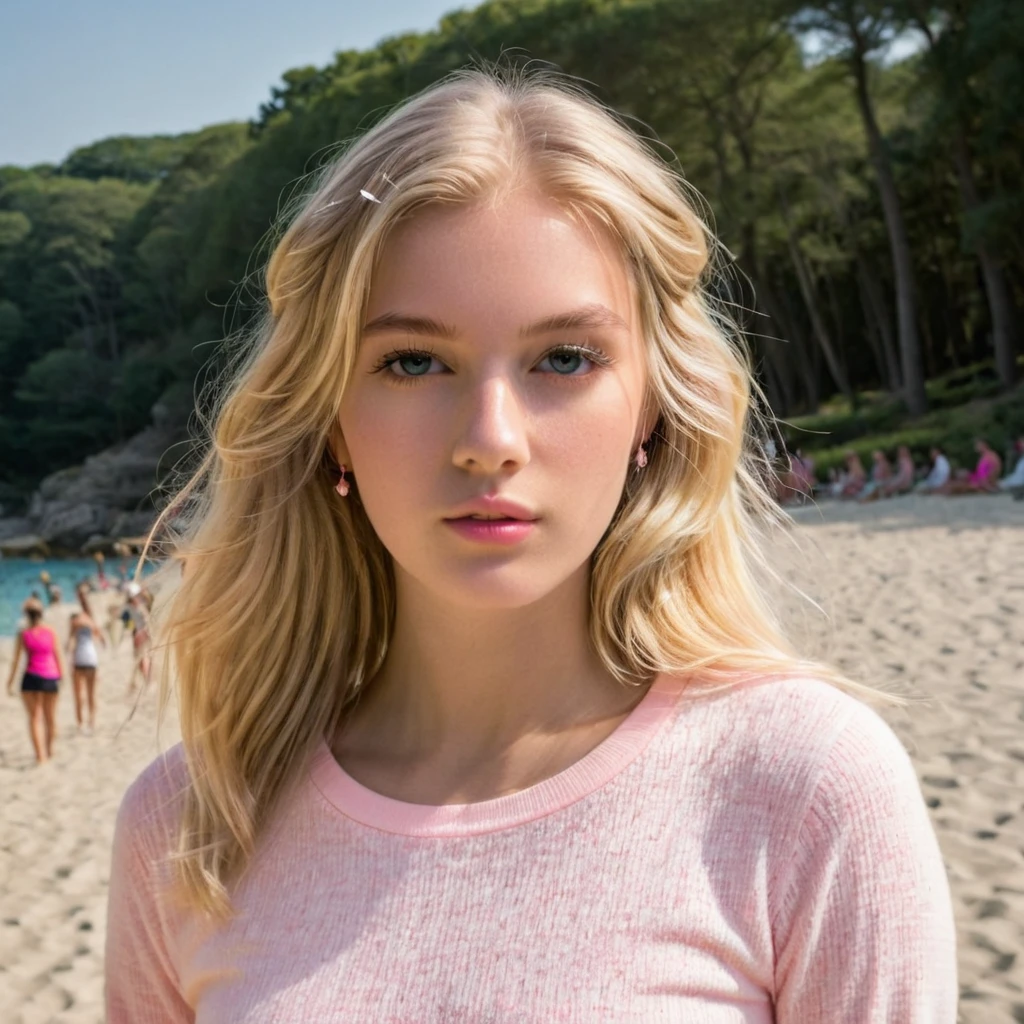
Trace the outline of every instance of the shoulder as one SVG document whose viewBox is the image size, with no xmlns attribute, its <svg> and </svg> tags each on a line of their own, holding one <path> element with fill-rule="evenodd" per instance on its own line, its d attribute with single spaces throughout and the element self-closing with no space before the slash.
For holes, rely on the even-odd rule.
<svg viewBox="0 0 1024 1024">
<path fill-rule="evenodd" d="M 704 697 L 682 698 L 677 724 L 680 743 L 696 733 L 705 767 L 721 785 L 742 796 L 743 804 L 759 803 L 772 817 L 765 825 L 787 832 L 798 825 L 814 807 L 837 807 L 878 802 L 895 787 L 920 798 L 915 775 L 907 753 L 891 728 L 873 708 L 854 696 L 821 679 L 791 678 L 759 679 Z"/>
<path fill-rule="evenodd" d="M 788 751 L 795 760 L 820 762 L 826 751 L 845 728 L 852 726 L 870 730 L 875 725 L 887 728 L 879 716 L 862 701 L 832 684 L 817 678 L 786 676 L 780 677 L 758 676 L 718 689 L 694 689 L 682 695 L 680 720 L 685 727 L 687 720 L 716 737 L 716 746 L 735 746 L 751 754 L 766 755 L 775 764 L 782 753 Z"/>
<path fill-rule="evenodd" d="M 814 837 L 817 844 L 834 845 L 856 834 L 877 835 L 910 827 L 920 830 L 927 827 L 927 814 L 916 772 L 906 749 L 890 725 L 871 705 L 827 682 L 814 679 L 790 679 L 764 683 L 733 695 L 731 708 L 741 726 L 733 745 L 745 747 L 746 753 L 732 757 L 750 764 L 749 773 L 778 813 L 779 835 L 785 842 L 801 835 Z"/>
<path fill-rule="evenodd" d="M 152 761 L 129 786 L 122 799 L 117 816 L 115 843 L 130 844 L 138 850 L 145 850 L 150 856 L 164 852 L 176 844 L 176 831 L 181 818 L 182 806 L 190 784 L 190 778 L 182 744 L 178 743 Z"/>
</svg>

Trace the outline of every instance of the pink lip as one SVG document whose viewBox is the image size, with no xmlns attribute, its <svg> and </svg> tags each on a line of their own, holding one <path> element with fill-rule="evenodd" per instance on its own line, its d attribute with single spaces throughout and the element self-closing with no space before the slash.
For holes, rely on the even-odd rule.
<svg viewBox="0 0 1024 1024">
<path fill-rule="evenodd" d="M 529 508 L 508 498 L 485 494 L 472 499 L 454 509 L 446 519 L 452 520 L 476 514 L 498 516 L 510 519 L 525 521 L 532 521 L 538 518 Z"/>
<path fill-rule="evenodd" d="M 525 540 L 533 530 L 538 517 L 528 508 L 506 497 L 485 494 L 472 499 L 455 509 L 452 515 L 445 518 L 443 522 L 465 539 L 488 544 L 513 545 Z M 497 519 L 474 519 L 474 515 L 501 516 Z"/>
<path fill-rule="evenodd" d="M 459 518 L 445 519 L 444 522 L 463 538 L 472 541 L 503 545 L 514 545 L 526 539 L 535 527 L 535 521 L 514 519 L 514 518 L 487 520 L 476 519 L 467 516 Z"/>
</svg>

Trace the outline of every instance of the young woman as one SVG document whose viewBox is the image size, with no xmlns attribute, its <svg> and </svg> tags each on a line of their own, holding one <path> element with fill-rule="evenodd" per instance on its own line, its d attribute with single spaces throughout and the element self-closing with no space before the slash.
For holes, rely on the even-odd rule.
<svg viewBox="0 0 1024 1024">
<path fill-rule="evenodd" d="M 147 686 L 150 682 L 152 666 L 150 617 L 151 603 L 147 592 L 136 583 L 127 583 L 126 588 L 127 601 L 122 613 L 122 620 L 126 627 L 130 625 L 132 632 L 133 656 L 133 665 L 128 688 L 129 695 L 137 690 L 136 675 L 141 674 L 143 685 Z"/>
<path fill-rule="evenodd" d="M 404 104 L 331 165 L 284 235 L 267 269 L 268 315 L 249 357 L 222 402 L 205 465 L 183 490 L 194 519 L 176 543 L 187 570 L 160 616 L 176 667 L 183 741 L 133 783 L 119 813 L 111 875 L 107 957 L 109 1022 L 481 1021 L 912 1022 L 954 1022 L 956 975 L 951 905 L 941 858 L 909 757 L 879 715 L 790 650 L 755 584 L 757 520 L 774 512 L 755 465 L 750 370 L 706 291 L 710 238 L 674 174 L 611 113 L 545 78 L 464 72 Z"/>
<path fill-rule="evenodd" d="M 854 450 L 848 450 L 845 454 L 844 461 L 846 467 L 838 482 L 838 486 L 834 493 L 837 498 L 853 500 L 864 490 L 867 479 L 867 475 L 860 457 Z"/>
<path fill-rule="evenodd" d="M 973 471 L 957 470 L 952 478 L 940 489 L 939 493 L 950 495 L 959 495 L 971 493 L 997 493 L 999 489 L 998 483 L 1003 461 L 984 439 L 975 439 L 974 447 L 979 457 L 976 467 Z"/>
<path fill-rule="evenodd" d="M 913 489 L 915 477 L 915 467 L 912 454 L 908 446 L 900 445 L 897 450 L 896 469 L 890 478 L 880 489 L 879 496 L 883 498 L 887 498 L 908 493 Z"/>
<path fill-rule="evenodd" d="M 76 720 L 79 731 L 91 735 L 94 731 L 96 714 L 95 693 L 98 656 L 96 641 L 107 647 L 107 641 L 87 610 L 85 596 L 79 587 L 79 597 L 83 604 L 84 611 L 77 611 L 71 614 L 67 651 L 72 661 L 72 677 Z M 83 721 L 87 716 L 87 724 Z"/>
<path fill-rule="evenodd" d="M 930 449 L 931 467 L 927 477 L 916 485 L 915 490 L 925 493 L 934 493 L 940 491 L 950 478 L 951 470 L 949 460 L 941 448 L 934 446 Z"/>
<path fill-rule="evenodd" d="M 24 604 L 22 609 L 28 621 L 28 626 L 17 633 L 6 692 L 11 696 L 21 653 L 25 651 L 27 662 L 21 685 L 21 692 L 28 718 L 30 736 L 37 764 L 43 764 L 52 757 L 56 728 L 55 718 L 60 682 L 65 673 L 58 637 L 52 627 L 43 623 L 43 605 L 38 599 L 30 598 Z"/>
<path fill-rule="evenodd" d="M 872 453 L 872 471 L 870 480 L 856 497 L 859 502 L 864 502 L 876 500 L 880 497 L 882 492 L 892 478 L 893 474 L 891 464 L 883 451 L 875 449 Z"/>
</svg>

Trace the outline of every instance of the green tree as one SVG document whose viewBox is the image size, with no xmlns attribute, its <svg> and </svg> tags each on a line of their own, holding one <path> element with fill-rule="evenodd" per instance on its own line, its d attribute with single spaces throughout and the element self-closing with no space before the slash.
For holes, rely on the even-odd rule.
<svg viewBox="0 0 1024 1024">
<path fill-rule="evenodd" d="M 901 203 L 886 143 L 878 122 L 869 82 L 872 56 L 884 50 L 897 33 L 899 25 L 891 5 L 860 0 L 818 0 L 800 10 L 795 22 L 803 32 L 815 32 L 832 53 L 838 55 L 849 68 L 875 171 L 889 236 L 897 297 L 897 317 L 904 399 L 912 414 L 921 415 L 927 407 L 918 328 L 913 259 Z"/>
</svg>

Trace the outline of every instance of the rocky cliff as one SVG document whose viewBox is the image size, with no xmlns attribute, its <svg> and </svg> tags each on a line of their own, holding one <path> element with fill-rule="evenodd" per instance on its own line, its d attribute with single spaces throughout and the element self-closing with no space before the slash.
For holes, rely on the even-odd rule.
<svg viewBox="0 0 1024 1024">
<path fill-rule="evenodd" d="M 163 424 L 150 427 L 123 444 L 108 449 L 88 458 L 83 465 L 61 470 L 45 478 L 32 498 L 26 516 L 0 519 L 0 552 L 11 555 L 37 552 L 63 554 L 108 550 L 119 537 L 143 535 L 148 531 L 164 498 L 159 488 L 159 479 L 187 450 L 183 429 Z"/>
</svg>

